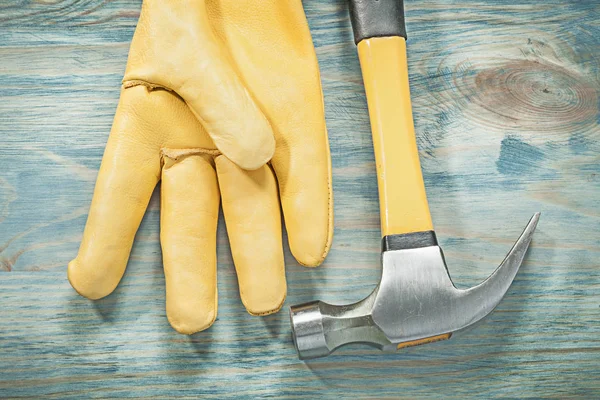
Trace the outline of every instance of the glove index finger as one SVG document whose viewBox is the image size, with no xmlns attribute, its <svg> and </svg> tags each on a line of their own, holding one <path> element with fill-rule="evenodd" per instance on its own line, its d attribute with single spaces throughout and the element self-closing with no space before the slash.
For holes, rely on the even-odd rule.
<svg viewBox="0 0 600 400">
<path fill-rule="evenodd" d="M 83 296 L 95 300 L 106 296 L 114 290 L 124 274 L 135 235 L 160 176 L 160 157 L 144 139 L 151 131 L 147 124 L 147 113 L 142 110 L 150 108 L 145 88 L 123 90 L 98 176 L 82 242 L 77 257 L 68 264 L 68 278 L 75 290 Z"/>
</svg>

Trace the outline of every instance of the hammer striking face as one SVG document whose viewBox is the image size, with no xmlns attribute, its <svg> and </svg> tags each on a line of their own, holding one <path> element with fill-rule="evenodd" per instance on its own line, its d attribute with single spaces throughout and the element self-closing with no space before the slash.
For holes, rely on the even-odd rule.
<svg viewBox="0 0 600 400">
<path fill-rule="evenodd" d="M 318 301 L 291 307 L 292 333 L 300 358 L 311 358 L 325 356 L 344 344 L 361 342 L 373 345 L 383 350 L 392 350 L 447 339 L 453 334 L 472 326 L 493 311 L 508 290 L 525 256 L 540 216 L 536 213 L 504 260 L 489 278 L 473 288 L 463 290 L 455 288 L 449 276 L 442 251 L 437 242 L 428 206 L 415 137 L 409 89 L 403 7 L 402 0 L 349 0 L 355 39 L 357 44 L 369 110 L 377 169 L 383 246 L 381 259 L 383 271 L 381 281 L 371 295 L 358 303 L 342 306 L 336 306 Z"/>
</svg>

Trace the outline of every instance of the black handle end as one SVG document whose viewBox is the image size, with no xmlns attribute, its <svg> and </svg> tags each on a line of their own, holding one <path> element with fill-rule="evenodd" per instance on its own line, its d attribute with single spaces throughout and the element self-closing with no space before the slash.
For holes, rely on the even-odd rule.
<svg viewBox="0 0 600 400">
<path fill-rule="evenodd" d="M 355 43 L 357 44 L 362 40 L 375 37 L 401 36 L 399 37 L 407 38 L 404 13 L 403 0 L 350 0 L 350 15 L 353 28 Z"/>
</svg>

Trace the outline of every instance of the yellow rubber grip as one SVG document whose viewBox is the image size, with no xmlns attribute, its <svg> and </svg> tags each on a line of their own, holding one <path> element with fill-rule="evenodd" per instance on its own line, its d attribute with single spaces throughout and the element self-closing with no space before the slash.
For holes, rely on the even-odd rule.
<svg viewBox="0 0 600 400">
<path fill-rule="evenodd" d="M 433 230 L 420 164 L 413 122 L 408 74 L 406 43 L 403 37 L 379 37 L 362 40 L 358 45 L 358 51 L 368 103 L 377 170 L 381 220 L 381 228 L 383 236 Z"/>
</svg>

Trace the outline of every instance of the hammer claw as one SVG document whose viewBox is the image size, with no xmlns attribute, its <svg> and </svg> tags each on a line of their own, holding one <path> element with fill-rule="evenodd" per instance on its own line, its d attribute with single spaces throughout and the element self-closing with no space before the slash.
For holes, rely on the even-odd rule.
<svg viewBox="0 0 600 400">
<path fill-rule="evenodd" d="M 541 214 L 537 212 L 532 217 L 523 232 L 513 246 L 503 261 L 491 275 L 479 285 L 463 291 L 465 304 L 472 312 L 472 317 L 465 327 L 472 325 L 492 312 L 502 299 L 511 285 L 520 267 L 528 249 Z"/>
</svg>

